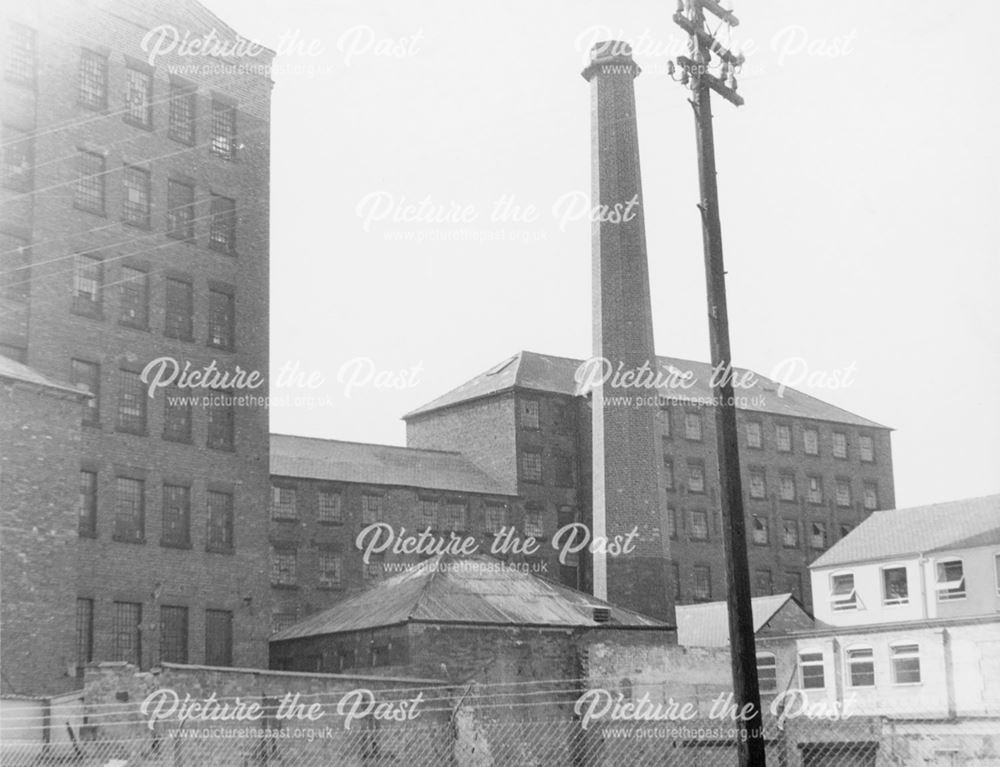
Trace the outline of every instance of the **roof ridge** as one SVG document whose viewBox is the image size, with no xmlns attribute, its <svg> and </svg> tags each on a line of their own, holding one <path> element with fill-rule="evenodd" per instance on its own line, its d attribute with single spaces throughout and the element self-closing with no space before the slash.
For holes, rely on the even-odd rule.
<svg viewBox="0 0 1000 767">
<path fill-rule="evenodd" d="M 417 452 L 431 453 L 458 456 L 468 459 L 466 455 L 460 451 L 446 450 L 427 448 L 419 448 L 406 445 L 394 445 L 383 443 L 366 442 L 354 440 L 346 440 L 334 438 L 319 437 L 271 432 L 269 437 L 283 437 L 332 443 L 358 445 L 369 447 L 376 447 L 403 450 Z"/>
</svg>

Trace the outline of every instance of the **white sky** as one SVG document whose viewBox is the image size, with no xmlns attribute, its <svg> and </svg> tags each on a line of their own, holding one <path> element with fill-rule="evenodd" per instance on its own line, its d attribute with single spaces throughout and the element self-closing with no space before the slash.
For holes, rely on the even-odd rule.
<svg viewBox="0 0 1000 767">
<path fill-rule="evenodd" d="M 280 55 L 272 106 L 271 395 L 309 393 L 274 387 L 274 376 L 287 362 L 324 376 L 320 407 L 275 406 L 271 430 L 361 441 L 404 443 L 402 415 L 521 349 L 582 358 L 590 355 L 590 225 L 580 217 L 560 227 L 552 205 L 566 194 L 590 193 L 589 91 L 579 74 L 589 42 L 611 36 L 633 41 L 642 73 L 636 84 L 656 340 L 658 353 L 707 360 L 708 346 L 693 127 L 685 90 L 665 76 L 666 60 L 684 40 L 670 20 L 674 6 L 669 0 L 512 2 L 326 0 L 206 0 L 209 7 L 241 33 L 274 48 L 293 34 L 323 55 Z M 904 506 L 1000 491 L 1000 342 L 997 141 L 1000 136 L 994 29 L 1000 28 L 1000 4 L 990 2 L 774 0 L 737 6 L 739 40 L 753 43 L 740 89 L 748 104 L 739 109 L 715 99 L 716 133 L 733 348 L 736 363 L 769 375 L 784 358 L 801 357 L 814 373 L 855 370 L 852 386 L 830 390 L 800 383 L 798 388 L 898 430 L 893 435 L 897 504 Z M 472 206 L 479 216 L 471 225 L 373 222 L 366 232 L 357 207 L 372 192 L 442 208 Z M 378 371 L 419 371 L 406 389 L 355 387 L 348 397 L 337 371 L 354 358 L 370 359 Z M 506 233 L 507 241 L 390 241 L 385 234 L 464 231 Z M 494 203 L 503 196 L 539 209 L 532 223 L 489 221 Z M 387 39 L 403 56 L 374 55 Z"/>
</svg>

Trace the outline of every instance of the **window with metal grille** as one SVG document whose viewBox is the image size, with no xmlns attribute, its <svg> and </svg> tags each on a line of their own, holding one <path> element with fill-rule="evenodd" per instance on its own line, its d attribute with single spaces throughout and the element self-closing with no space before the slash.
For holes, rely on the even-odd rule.
<svg viewBox="0 0 1000 767">
<path fill-rule="evenodd" d="M 795 520 L 784 519 L 782 522 L 782 542 L 783 546 L 791 548 L 798 547 L 798 522 Z"/>
<path fill-rule="evenodd" d="M 369 493 L 361 494 L 362 525 L 369 525 L 381 521 L 382 517 L 382 513 L 381 496 Z"/>
<path fill-rule="evenodd" d="M 287 586 L 296 584 L 297 574 L 297 551 L 293 549 L 280 549 L 271 547 L 271 584 L 276 585 L 282 585 Z"/>
<path fill-rule="evenodd" d="M 168 484 L 164 484 L 163 489 L 162 520 L 162 533 L 161 544 L 171 546 L 190 546 L 190 488 L 185 486 Z"/>
<path fill-rule="evenodd" d="M 442 511 L 442 525 L 443 529 L 453 531 L 464 531 L 467 527 L 467 505 L 464 501 L 458 500 L 450 500 L 445 502 Z"/>
<path fill-rule="evenodd" d="M 772 693 L 777 691 L 777 680 L 776 655 L 769 653 L 758 653 L 756 656 L 756 662 L 759 686 L 760 693 Z"/>
<path fill-rule="evenodd" d="M 147 272 L 123 265 L 121 272 L 120 283 L 120 315 L 119 320 L 120 324 L 134 328 L 143 329 L 148 328 L 148 277 Z"/>
<path fill-rule="evenodd" d="M 704 465 L 699 461 L 689 461 L 687 467 L 687 483 L 688 491 L 692 493 L 704 493 L 705 488 Z"/>
<path fill-rule="evenodd" d="M 168 135 L 171 139 L 190 145 L 195 143 L 196 87 L 174 82 L 172 82 L 170 88 Z"/>
<path fill-rule="evenodd" d="M 90 470 L 81 470 L 80 475 L 79 500 L 79 515 L 78 532 L 81 537 L 96 537 L 97 533 L 97 473 Z"/>
<path fill-rule="evenodd" d="M 887 605 L 897 605 L 909 603 L 907 571 L 905 567 L 889 567 L 882 570 L 883 592 L 883 602 Z"/>
<path fill-rule="evenodd" d="M 233 662 L 233 612 L 223 610 L 206 610 L 205 617 L 205 665 L 230 667 Z"/>
<path fill-rule="evenodd" d="M 102 297 L 103 267 L 102 260 L 98 257 L 88 254 L 77 254 L 74 259 L 73 290 L 73 311 L 91 316 L 100 316 L 102 309 Z"/>
<path fill-rule="evenodd" d="M 342 500 L 340 492 L 334 491 L 320 490 L 318 494 L 318 521 L 328 523 L 342 523 L 343 519 L 342 512 Z"/>
<path fill-rule="evenodd" d="M 536 430 L 540 428 L 539 404 L 538 400 L 530 399 L 520 399 L 520 422 L 522 428 L 527 429 Z"/>
<path fill-rule="evenodd" d="M 24 25 L 9 21 L 7 40 L 7 51 L 5 71 L 5 77 L 10 81 L 27 85 L 34 86 L 36 80 L 37 60 L 37 46 L 35 30 Z"/>
<path fill-rule="evenodd" d="M 505 506 L 498 504 L 486 504 L 484 511 L 484 526 L 487 533 L 495 534 L 499 533 L 502 529 L 508 526 L 508 510 Z"/>
<path fill-rule="evenodd" d="M 281 612 L 276 612 L 272 614 L 272 633 L 276 633 L 284 630 L 294 625 L 297 621 L 297 617 L 295 613 Z"/>
<path fill-rule="evenodd" d="M 0 253 L 5 267 L 0 271 L 0 294 L 5 300 L 21 303 L 27 302 L 30 295 L 30 278 L 31 266 L 30 249 L 28 240 L 5 233 L 0 232 Z"/>
<path fill-rule="evenodd" d="M 819 455 L 818 431 L 814 429 L 803 429 L 803 449 L 806 455 Z"/>
<path fill-rule="evenodd" d="M 836 479 L 836 504 L 840 507 L 851 507 L 851 488 L 850 481 L 845 479 Z"/>
<path fill-rule="evenodd" d="M 131 68 L 126 69 L 124 103 L 125 109 L 123 115 L 125 121 L 137 126 L 145 128 L 152 128 L 153 77 L 148 73 Z"/>
<path fill-rule="evenodd" d="M 966 589 L 963 560 L 953 559 L 936 563 L 937 576 L 936 589 L 938 601 L 950 601 L 966 598 Z"/>
<path fill-rule="evenodd" d="M 230 553 L 234 547 L 233 520 L 233 499 L 231 493 L 215 491 L 209 491 L 207 495 L 208 523 L 206 547 L 209 551 Z"/>
<path fill-rule="evenodd" d="M 544 537 L 544 519 L 542 510 L 534 508 L 525 510 L 524 525 L 524 531 L 525 535 L 535 538 L 540 538 Z"/>
<path fill-rule="evenodd" d="M 207 413 L 207 438 L 206 443 L 209 448 L 228 451 L 234 450 L 235 417 L 234 406 L 234 398 L 231 392 L 220 390 L 212 390 L 210 394 L 210 402 Z"/>
<path fill-rule="evenodd" d="M 75 189 L 74 206 L 80 209 L 103 215 L 105 211 L 106 161 L 104 156 L 94 152 L 80 151 L 77 160 L 77 180 Z"/>
<path fill-rule="evenodd" d="M 779 496 L 782 501 L 796 501 L 796 491 L 795 476 L 788 474 L 784 474 L 779 477 Z"/>
<path fill-rule="evenodd" d="M 768 525 L 767 519 L 758 515 L 754 515 L 752 519 L 752 537 L 753 543 L 760 545 L 765 545 L 769 542 Z"/>
<path fill-rule="evenodd" d="M 208 345 L 227 350 L 234 348 L 235 305 L 234 296 L 230 293 L 212 289 L 209 293 Z"/>
<path fill-rule="evenodd" d="M 693 595 L 695 601 L 707 601 L 711 600 L 712 593 L 711 584 L 711 571 L 709 566 L 705 565 L 695 565 L 693 569 Z"/>
<path fill-rule="evenodd" d="M 294 487 L 279 485 L 272 485 L 271 490 L 271 513 L 272 519 L 297 519 L 297 493 Z"/>
<path fill-rule="evenodd" d="M 341 585 L 342 573 L 342 558 L 338 555 L 332 552 L 320 550 L 319 555 L 319 586 L 327 588 L 339 588 Z"/>
<path fill-rule="evenodd" d="M 776 449 L 780 452 L 792 452 L 792 440 L 791 427 L 787 425 L 779 425 L 776 426 Z"/>
<path fill-rule="evenodd" d="M 898 644 L 891 647 L 893 682 L 897 684 L 921 684 L 921 675 L 919 645 L 915 644 Z"/>
<path fill-rule="evenodd" d="M 33 187 L 33 144 L 31 136 L 25 132 L 8 125 L 3 125 L 2 130 L 3 151 L 2 156 L 2 171 L 0 181 L 3 187 L 16 191 L 27 192 Z"/>
<path fill-rule="evenodd" d="M 178 279 L 169 278 L 165 279 L 165 319 L 164 336 L 184 340 L 193 340 L 193 289 L 190 283 Z"/>
<path fill-rule="evenodd" d="M 522 451 L 521 458 L 522 480 L 528 482 L 542 483 L 542 456 L 539 451 Z"/>
<path fill-rule="evenodd" d="M 751 421 L 746 423 L 746 438 L 748 447 L 758 449 L 762 447 L 762 429 L 761 422 Z"/>
<path fill-rule="evenodd" d="M 83 664 L 93 661 L 94 600 L 87 598 L 77 598 L 76 603 L 76 624 L 77 664 Z"/>
<path fill-rule="evenodd" d="M 188 663 L 188 607 L 163 605 L 160 608 L 160 660 L 163 662 Z"/>
<path fill-rule="evenodd" d="M 79 64 L 79 77 L 78 102 L 87 108 L 100 110 L 108 106 L 108 80 L 107 57 L 97 52 L 82 48 Z"/>
<path fill-rule="evenodd" d="M 863 435 L 859 437 L 859 457 L 862 462 L 874 462 L 874 442 L 872 437 L 867 435 Z"/>
<path fill-rule="evenodd" d="M 81 388 L 93 395 L 86 400 L 83 412 L 82 423 L 86 425 L 98 425 L 100 418 L 100 366 L 96 363 L 74 359 L 71 362 L 71 381 L 77 388 Z"/>
<path fill-rule="evenodd" d="M 801 681 L 801 685 L 803 689 L 821 689 L 825 687 L 825 673 L 823 652 L 807 652 L 799 654 L 799 662 Z"/>
<path fill-rule="evenodd" d="M 766 489 L 765 474 L 763 470 L 751 470 L 749 486 L 750 497 L 756 499 L 764 499 L 766 496 Z"/>
<path fill-rule="evenodd" d="M 700 412 L 687 411 L 684 416 L 685 430 L 685 438 L 689 440 L 702 441 L 702 416 Z"/>
<path fill-rule="evenodd" d="M 827 531 L 825 523 L 819 522 L 812 522 L 810 528 L 810 543 L 813 549 L 825 549 L 827 546 Z"/>
<path fill-rule="evenodd" d="M 863 498 L 864 508 L 867 510 L 878 510 L 878 491 L 876 482 L 865 481 L 863 487 Z"/>
<path fill-rule="evenodd" d="M 815 504 L 821 504 L 823 500 L 822 479 L 817 476 L 809 476 L 807 479 L 808 487 L 807 498 L 810 503 Z"/>
<path fill-rule="evenodd" d="M 227 160 L 235 159 L 236 143 L 236 109 L 232 105 L 213 100 L 212 107 L 212 116 L 210 150 L 211 154 Z"/>
<path fill-rule="evenodd" d="M 859 602 L 855 586 L 855 579 L 853 573 L 831 575 L 831 585 L 830 600 L 833 611 L 845 611 L 858 609 Z"/>
<path fill-rule="evenodd" d="M 226 253 L 235 252 L 236 226 L 235 199 L 213 194 L 210 203 L 210 219 L 209 246 L 214 250 Z"/>
<path fill-rule="evenodd" d="M 428 528 L 432 530 L 438 529 L 438 505 L 436 501 L 432 499 L 420 499 L 418 503 L 419 524 L 422 529 Z"/>
<path fill-rule="evenodd" d="M 705 540 L 709 537 L 708 520 L 707 512 L 700 510 L 691 510 L 689 514 L 689 519 L 690 537 L 694 540 Z"/>
<path fill-rule="evenodd" d="M 144 538 L 144 481 L 125 477 L 116 477 L 116 490 L 114 540 L 126 542 L 142 542 Z"/>
<path fill-rule="evenodd" d="M 139 227 L 148 228 L 150 224 L 150 175 L 148 171 L 134 166 L 123 166 L 123 219 L 125 223 Z"/>
<path fill-rule="evenodd" d="M 117 414 L 117 430 L 137 434 L 144 434 L 146 430 L 146 407 L 147 393 L 139 373 L 127 370 L 119 370 L 119 392 Z"/>
<path fill-rule="evenodd" d="M 847 459 L 847 437 L 845 433 L 841 432 L 833 432 L 832 437 L 832 451 L 834 458 Z"/>
<path fill-rule="evenodd" d="M 170 178 L 167 188 L 167 234 L 170 238 L 189 240 L 194 239 L 194 226 L 195 210 L 194 187 L 190 184 Z"/>
<path fill-rule="evenodd" d="M 114 609 L 112 639 L 112 660 L 126 662 L 139 666 L 141 662 L 141 635 L 142 607 L 141 603 L 123 602 L 114 602 Z"/>
<path fill-rule="evenodd" d="M 169 441 L 190 443 L 192 439 L 192 406 L 189 399 L 191 393 L 174 386 L 164 389 L 164 419 L 163 438 Z"/>
</svg>

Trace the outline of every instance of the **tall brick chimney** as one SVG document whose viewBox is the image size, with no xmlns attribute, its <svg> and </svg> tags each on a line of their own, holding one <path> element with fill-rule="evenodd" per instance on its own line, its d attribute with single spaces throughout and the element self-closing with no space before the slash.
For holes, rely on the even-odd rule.
<svg viewBox="0 0 1000 767">
<path fill-rule="evenodd" d="M 592 227 L 593 355 L 610 363 L 610 370 L 656 370 L 633 81 L 640 72 L 626 43 L 609 41 L 593 46 L 590 65 L 582 72 L 591 89 L 592 161 L 592 206 L 599 206 Z M 596 596 L 674 624 L 673 595 L 668 583 L 669 544 L 661 501 L 659 467 L 662 457 L 656 426 L 655 391 L 646 388 L 613 386 L 610 379 L 592 390 L 593 420 L 593 535 L 624 536 L 637 527 L 638 533 L 631 554 L 593 554 L 593 589 Z"/>
</svg>

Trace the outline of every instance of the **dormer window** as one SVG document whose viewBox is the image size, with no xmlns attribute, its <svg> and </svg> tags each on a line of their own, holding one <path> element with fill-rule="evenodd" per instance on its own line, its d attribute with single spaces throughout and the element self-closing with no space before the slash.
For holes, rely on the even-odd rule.
<svg viewBox="0 0 1000 767">
<path fill-rule="evenodd" d="M 936 589 L 939 601 L 948 601 L 962 599 L 966 597 L 964 569 L 962 560 L 955 559 L 937 563 L 937 578 Z"/>
<path fill-rule="evenodd" d="M 851 573 L 833 575 L 831 580 L 832 586 L 830 597 L 831 604 L 834 611 L 841 611 L 854 610 L 858 608 L 858 600 L 855 586 L 854 575 Z"/>
</svg>

